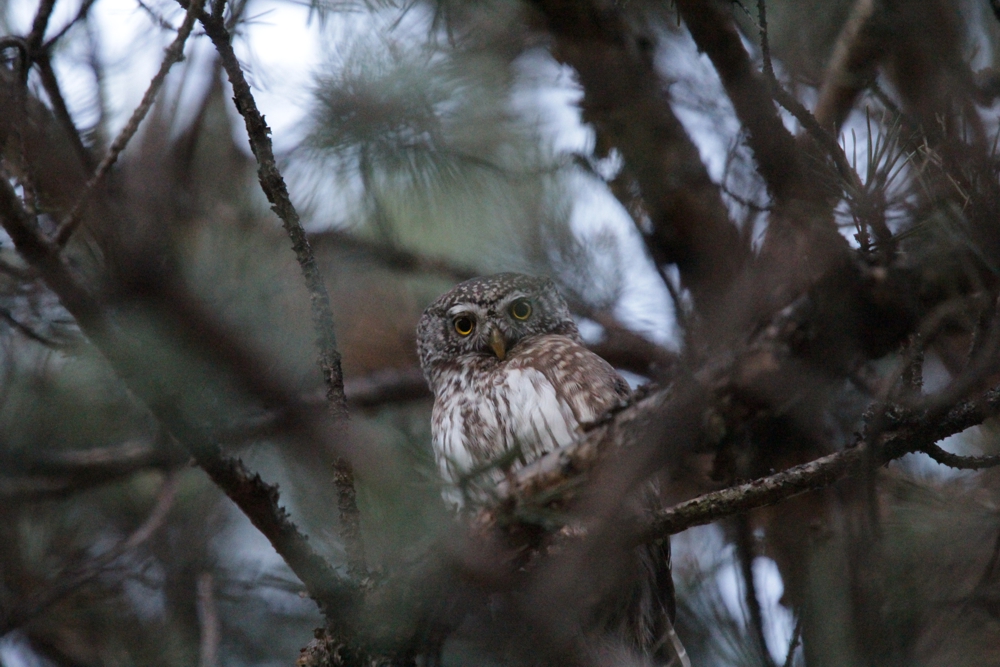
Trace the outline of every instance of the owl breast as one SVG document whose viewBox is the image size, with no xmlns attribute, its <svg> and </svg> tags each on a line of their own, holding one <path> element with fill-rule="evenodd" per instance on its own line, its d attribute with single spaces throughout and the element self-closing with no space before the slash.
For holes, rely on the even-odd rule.
<svg viewBox="0 0 1000 667">
<path fill-rule="evenodd" d="M 457 484 L 461 476 L 475 470 L 483 470 L 488 477 L 497 477 L 500 471 L 488 467 L 499 462 L 515 467 L 572 442 L 579 434 L 581 425 L 593 421 L 627 395 L 628 388 L 611 366 L 579 344 L 563 336 L 543 335 L 524 341 L 502 362 L 487 356 L 471 357 L 456 365 L 437 389 L 432 424 L 435 455 L 445 479 Z"/>
</svg>

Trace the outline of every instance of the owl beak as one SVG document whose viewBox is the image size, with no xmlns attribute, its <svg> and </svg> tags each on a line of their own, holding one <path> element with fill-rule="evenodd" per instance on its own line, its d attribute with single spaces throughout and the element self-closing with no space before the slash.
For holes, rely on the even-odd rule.
<svg viewBox="0 0 1000 667">
<path fill-rule="evenodd" d="M 501 333 L 496 329 L 492 329 L 489 342 L 490 346 L 499 360 L 504 361 L 506 354 L 506 348 L 504 339 Z"/>
</svg>

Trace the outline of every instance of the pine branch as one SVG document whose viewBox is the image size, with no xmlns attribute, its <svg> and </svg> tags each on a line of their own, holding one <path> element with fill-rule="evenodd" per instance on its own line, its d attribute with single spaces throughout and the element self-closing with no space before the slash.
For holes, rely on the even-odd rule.
<svg viewBox="0 0 1000 667">
<path fill-rule="evenodd" d="M 754 68 L 732 20 L 724 14 L 719 3 L 712 0 L 677 0 L 677 7 L 699 50 L 707 55 L 718 73 L 738 118 L 748 132 L 747 141 L 754 154 L 760 173 L 776 201 L 783 202 L 799 199 L 815 199 L 820 196 L 808 179 L 793 137 L 783 124 L 768 92 L 769 87 Z"/>
</svg>

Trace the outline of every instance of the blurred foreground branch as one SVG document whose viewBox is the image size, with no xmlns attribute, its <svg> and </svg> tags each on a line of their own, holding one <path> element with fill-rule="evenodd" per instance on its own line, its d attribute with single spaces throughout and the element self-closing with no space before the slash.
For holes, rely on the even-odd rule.
<svg viewBox="0 0 1000 667">
<path fill-rule="evenodd" d="M 735 280 L 749 254 L 730 219 L 718 189 L 711 180 L 694 144 L 673 111 L 652 60 L 654 43 L 649 36 L 633 32 L 619 7 L 591 1 L 536 0 L 532 3 L 543 16 L 554 39 L 553 56 L 576 69 L 584 94 L 581 104 L 584 120 L 593 124 L 604 149 L 617 148 L 624 158 L 626 168 L 638 184 L 651 217 L 653 258 L 658 263 L 676 263 L 683 282 L 699 305 L 710 310 Z"/>
<path fill-rule="evenodd" d="M 315 552 L 278 502 L 277 489 L 250 472 L 241 461 L 225 457 L 208 431 L 186 419 L 176 403 L 177 398 L 164 394 L 141 346 L 126 337 L 110 319 L 98 299 L 79 284 L 59 255 L 59 249 L 40 236 L 11 186 L 5 179 L 0 179 L 0 223 L 12 239 L 20 255 L 38 271 L 42 278 L 77 322 L 83 332 L 103 354 L 118 375 L 135 395 L 146 404 L 167 431 L 183 445 L 210 477 L 237 505 L 266 537 L 304 584 L 311 595 L 326 608 L 346 612 L 354 590 L 341 580 L 326 561 Z"/>
</svg>

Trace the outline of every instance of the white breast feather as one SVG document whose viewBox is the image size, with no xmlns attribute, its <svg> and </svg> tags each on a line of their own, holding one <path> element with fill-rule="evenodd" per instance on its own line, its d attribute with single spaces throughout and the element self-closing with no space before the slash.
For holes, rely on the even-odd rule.
<svg viewBox="0 0 1000 667">
<path fill-rule="evenodd" d="M 578 404 L 576 414 L 568 402 L 559 396 L 551 382 L 538 369 L 501 367 L 493 376 L 483 392 L 445 392 L 446 397 L 435 403 L 433 442 L 438 465 L 444 478 L 454 483 L 469 470 L 503 454 L 518 444 L 525 459 L 531 461 L 546 452 L 569 444 L 576 436 L 579 422 L 594 418 L 589 407 Z M 470 450 L 463 412 L 477 414 L 483 431 L 480 446 L 490 452 L 490 457 L 477 456 Z M 470 386 L 463 377 L 458 383 Z M 498 409 L 507 413 L 499 416 Z"/>
<path fill-rule="evenodd" d="M 531 461 L 546 452 L 570 443 L 575 437 L 578 424 L 571 408 L 566 401 L 558 397 L 552 384 L 541 372 L 533 368 L 510 369 L 502 375 L 502 383 L 509 400 L 511 414 L 510 422 L 513 426 L 512 444 L 519 444 L 526 458 Z"/>
</svg>

